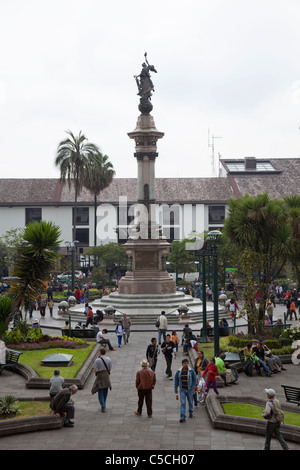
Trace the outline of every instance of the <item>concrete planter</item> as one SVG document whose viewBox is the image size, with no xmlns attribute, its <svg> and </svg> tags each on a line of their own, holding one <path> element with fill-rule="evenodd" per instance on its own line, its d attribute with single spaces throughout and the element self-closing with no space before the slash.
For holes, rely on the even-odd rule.
<svg viewBox="0 0 300 470">
<path fill-rule="evenodd" d="M 79 371 L 76 377 L 72 379 L 65 379 L 65 386 L 67 387 L 73 384 L 77 385 L 79 389 L 83 389 L 86 382 L 93 366 L 94 362 L 99 355 L 99 351 L 100 347 L 99 344 L 96 344 L 87 360 L 85 362 Z M 27 380 L 26 384 L 26 388 L 31 389 L 49 389 L 50 383 L 50 378 L 43 378 L 39 377 L 35 371 L 29 367 L 21 363 L 18 363 L 15 368 L 15 371 L 21 375 Z"/>
<path fill-rule="evenodd" d="M 47 416 L 42 416 L 27 418 L 7 419 L 0 422 L 0 436 L 4 436 L 22 433 L 55 429 L 60 429 L 63 425 L 63 419 L 59 418 L 54 414 Z"/>
<path fill-rule="evenodd" d="M 29 418 L 24 418 L 8 419 L 0 421 L 0 436 L 31 432 L 36 431 L 41 431 L 61 428 L 63 425 L 63 419 L 58 418 L 56 415 L 52 414 L 48 416 L 41 416 Z M 100 346 L 97 344 L 75 378 L 73 379 L 65 379 L 65 388 L 75 383 L 79 389 L 83 389 L 86 382 L 89 376 L 95 360 L 99 355 Z M 32 368 L 18 362 L 15 371 L 27 379 L 26 387 L 30 389 L 49 389 L 49 378 L 41 378 Z M 50 396 L 40 398 L 36 397 L 23 399 L 19 397 L 18 401 L 41 401 L 50 400 Z"/>
<path fill-rule="evenodd" d="M 235 402 L 251 404 L 264 407 L 265 405 L 265 401 L 254 398 L 250 396 L 239 396 L 235 397 L 233 396 L 227 397 L 221 396 L 217 397 L 213 395 L 208 395 L 206 402 L 207 411 L 209 415 L 213 428 L 223 429 L 240 432 L 241 433 L 248 433 L 261 435 L 265 435 L 266 429 L 266 421 L 258 419 L 235 416 L 225 414 L 221 403 Z M 297 443 L 300 443 L 300 427 L 291 425 L 281 424 L 281 432 L 285 440 Z M 282 410 L 296 412 L 294 408 L 289 407 L 287 406 L 282 406 Z"/>
</svg>

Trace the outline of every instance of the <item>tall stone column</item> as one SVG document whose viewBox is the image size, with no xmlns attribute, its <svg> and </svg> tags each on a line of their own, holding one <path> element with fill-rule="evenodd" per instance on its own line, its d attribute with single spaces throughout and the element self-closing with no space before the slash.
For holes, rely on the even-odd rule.
<svg viewBox="0 0 300 470">
<path fill-rule="evenodd" d="M 127 273 L 119 282 L 119 294 L 155 294 L 159 295 L 176 293 L 176 282 L 170 277 L 166 269 L 166 259 L 170 249 L 170 245 L 162 235 L 161 230 L 155 219 L 156 211 L 152 209 L 155 204 L 155 164 L 157 156 L 157 141 L 163 137 L 164 133 L 157 130 L 153 118 L 150 114 L 153 108 L 151 101 L 151 95 L 154 88 L 149 71 L 157 72 L 154 67 L 149 64 L 145 53 L 145 61 L 142 65 L 142 71 L 139 76 L 135 76 L 140 98 L 139 109 L 140 113 L 134 131 L 128 133 L 129 138 L 135 140 L 135 151 L 134 155 L 137 160 L 138 173 L 137 180 L 137 202 L 139 214 L 139 222 L 132 230 L 125 245 L 129 260 Z"/>
</svg>

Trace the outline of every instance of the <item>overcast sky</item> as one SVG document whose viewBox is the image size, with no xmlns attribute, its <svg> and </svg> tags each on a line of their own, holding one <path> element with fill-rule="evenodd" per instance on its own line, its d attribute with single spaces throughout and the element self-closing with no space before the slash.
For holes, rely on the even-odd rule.
<svg viewBox="0 0 300 470">
<path fill-rule="evenodd" d="M 156 128 L 166 134 L 158 143 L 159 156 L 156 162 L 156 177 L 173 177 L 212 176 L 212 142 L 216 156 L 220 153 L 222 158 L 265 157 L 298 157 L 300 153 L 300 0 L 153 0 L 149 2 L 130 0 L 0 0 L 0 104 L 1 114 L 0 137 L 0 178 L 55 178 L 61 176 L 54 164 L 57 147 L 68 129 L 77 135 L 80 130 L 110 158 L 118 177 L 137 177 L 134 143 L 126 134 L 134 129 L 139 115 L 137 89 L 133 76 L 140 73 L 145 51 L 158 73 L 152 73 L 155 90 L 152 100 Z"/>
</svg>

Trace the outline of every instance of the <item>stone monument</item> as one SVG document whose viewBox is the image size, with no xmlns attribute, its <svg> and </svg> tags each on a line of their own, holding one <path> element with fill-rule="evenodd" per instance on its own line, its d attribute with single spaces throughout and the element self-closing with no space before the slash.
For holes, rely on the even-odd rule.
<svg viewBox="0 0 300 470">
<path fill-rule="evenodd" d="M 151 98 L 154 87 L 151 77 L 150 72 L 157 72 L 154 66 L 149 64 L 145 52 L 145 61 L 142 65 L 142 71 L 138 76 L 134 76 L 138 89 L 139 103 L 138 108 L 140 112 L 135 129 L 127 135 L 135 141 L 135 151 L 134 156 L 137 161 L 137 201 L 135 209 L 138 215 L 135 219 L 135 225 L 129 228 L 129 235 L 125 246 L 128 257 L 128 268 L 126 274 L 119 282 L 119 290 L 92 302 L 93 310 L 99 309 L 104 310 L 113 308 L 116 316 L 125 313 L 129 314 L 134 323 L 147 323 L 154 324 L 157 317 L 163 309 L 168 314 L 174 314 L 174 324 L 178 317 L 178 306 L 183 304 L 200 319 L 202 301 L 186 295 L 181 291 L 176 291 L 176 283 L 166 270 L 166 261 L 170 250 L 170 246 L 156 220 L 155 169 L 155 163 L 158 156 L 157 149 L 157 141 L 163 137 L 164 133 L 156 129 L 154 120 L 150 113 L 153 109 Z M 82 319 L 82 306 L 75 306 L 69 309 L 73 319 Z"/>
<path fill-rule="evenodd" d="M 127 274 L 119 281 L 119 294 L 168 294 L 175 293 L 176 289 L 175 281 L 169 275 L 166 268 L 166 261 L 170 246 L 156 221 L 155 194 L 155 161 L 158 156 L 157 149 L 157 141 L 163 137 L 164 133 L 157 130 L 153 118 L 150 114 L 153 108 L 151 101 L 152 92 L 154 88 L 149 71 L 157 72 L 154 67 L 149 64 L 145 53 L 145 61 L 142 65 L 142 71 L 140 75 L 135 77 L 140 98 L 139 108 L 140 114 L 134 131 L 128 133 L 129 137 L 135 141 L 135 151 L 134 155 L 137 160 L 137 202 L 136 209 L 139 213 L 138 222 L 130 231 L 128 239 L 125 245 L 129 260 Z"/>
</svg>

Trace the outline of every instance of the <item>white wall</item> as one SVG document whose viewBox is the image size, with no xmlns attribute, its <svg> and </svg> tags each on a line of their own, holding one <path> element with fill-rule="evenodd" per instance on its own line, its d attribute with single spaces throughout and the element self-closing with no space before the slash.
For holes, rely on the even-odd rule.
<svg viewBox="0 0 300 470">
<path fill-rule="evenodd" d="M 185 238 L 193 231 L 201 233 L 208 229 L 208 204 L 185 204 L 180 206 L 179 221 L 179 232 L 181 239 Z M 117 234 L 115 230 L 117 226 L 118 218 L 118 208 L 110 204 L 100 204 L 97 209 L 97 243 L 100 244 L 117 241 Z M 37 205 L 37 207 L 42 207 L 42 219 L 46 221 L 51 221 L 61 228 L 61 247 L 65 247 L 65 241 L 72 241 L 72 206 L 44 206 Z M 25 207 L 0 207 L 0 236 L 4 235 L 8 230 L 13 229 L 25 227 Z M 94 230 L 94 207 L 90 205 L 89 212 L 89 228 L 90 246 L 93 246 Z M 161 210 L 162 206 L 157 205 L 156 212 L 157 218 L 157 222 L 161 224 L 162 222 Z M 87 226 L 79 226 L 83 228 Z"/>
</svg>

